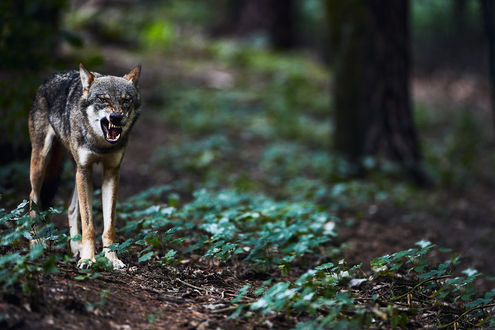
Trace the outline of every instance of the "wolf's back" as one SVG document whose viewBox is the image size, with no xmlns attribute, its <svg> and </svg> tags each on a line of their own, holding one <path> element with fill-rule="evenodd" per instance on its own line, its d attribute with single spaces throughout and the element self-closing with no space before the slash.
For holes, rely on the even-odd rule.
<svg viewBox="0 0 495 330">
<path fill-rule="evenodd" d="M 81 87 L 78 71 L 66 71 L 50 75 L 41 85 L 38 89 L 29 115 L 30 119 L 30 129 L 37 132 L 31 135 L 31 139 L 44 139 L 50 125 L 55 131 L 58 137 L 53 141 L 50 153 L 47 159 L 46 169 L 40 195 L 41 208 L 45 209 L 50 206 L 60 183 L 60 177 L 65 151 L 62 142 L 63 139 L 67 139 L 70 133 L 70 111 L 76 108 L 81 96 Z"/>
<path fill-rule="evenodd" d="M 53 74 L 48 77 L 38 89 L 30 114 L 33 119 L 46 116 L 59 137 L 63 139 L 68 137 L 70 133 L 70 111 L 75 110 L 78 106 L 82 91 L 79 75 L 77 71 L 72 70 Z"/>
</svg>

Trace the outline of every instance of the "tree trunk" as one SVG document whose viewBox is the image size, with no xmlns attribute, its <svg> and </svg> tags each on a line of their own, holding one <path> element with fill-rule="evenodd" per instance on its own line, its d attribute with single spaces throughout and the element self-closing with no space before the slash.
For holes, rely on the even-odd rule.
<svg viewBox="0 0 495 330">
<path fill-rule="evenodd" d="M 425 178 L 420 169 L 421 159 L 411 111 L 409 85 L 410 51 L 409 4 L 408 0 L 327 0 L 330 25 L 330 44 L 334 69 L 334 86 L 335 128 L 334 145 L 336 150 L 348 158 L 359 168 L 364 156 L 385 157 L 397 162 L 417 183 L 424 184 Z"/>
<path fill-rule="evenodd" d="M 495 133 L 495 20 L 495 6 L 492 0 L 481 0 L 481 8 L 483 16 L 484 29 L 485 31 L 488 43 L 489 74 L 490 88 L 490 96 L 492 116 L 493 126 Z"/>
<path fill-rule="evenodd" d="M 239 15 L 238 13 L 239 20 L 237 28 L 237 35 L 246 36 L 251 34 L 260 33 L 266 34 L 269 39 L 270 43 L 274 48 L 281 49 L 290 49 L 296 44 L 294 17 L 295 13 L 293 0 L 239 0 L 238 5 Z"/>
<path fill-rule="evenodd" d="M 458 35 L 466 33 L 466 27 L 468 19 L 467 6 L 467 0 L 453 0 L 452 9 L 452 14 L 451 14 L 453 30 Z"/>
</svg>

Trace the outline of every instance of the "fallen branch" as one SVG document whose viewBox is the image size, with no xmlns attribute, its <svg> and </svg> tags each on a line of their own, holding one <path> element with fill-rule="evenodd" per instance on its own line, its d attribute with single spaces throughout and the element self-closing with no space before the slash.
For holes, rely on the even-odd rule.
<svg viewBox="0 0 495 330">
<path fill-rule="evenodd" d="M 177 281 L 185 285 L 195 289 L 198 290 L 206 292 L 204 293 L 208 292 L 208 290 L 191 284 L 182 280 L 178 278 L 176 278 Z"/>
</svg>

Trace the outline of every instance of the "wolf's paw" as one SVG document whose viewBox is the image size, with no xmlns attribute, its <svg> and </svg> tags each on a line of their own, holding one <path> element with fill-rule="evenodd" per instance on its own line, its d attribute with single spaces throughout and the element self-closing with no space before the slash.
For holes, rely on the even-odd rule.
<svg viewBox="0 0 495 330">
<path fill-rule="evenodd" d="M 71 251 L 74 257 L 76 257 L 80 254 L 82 246 L 80 241 L 70 241 L 70 245 Z"/>
<path fill-rule="evenodd" d="M 96 262 L 94 255 L 94 252 L 90 249 L 84 249 L 84 247 L 82 247 L 80 251 L 80 258 L 78 262 L 78 266 L 81 270 L 82 269 L 90 268 L 92 264 Z"/>
<path fill-rule="evenodd" d="M 117 256 L 115 252 L 111 251 L 112 252 L 107 252 L 105 253 L 105 257 L 110 261 L 113 266 L 113 269 L 117 270 L 125 268 L 126 266 Z"/>
<path fill-rule="evenodd" d="M 114 270 L 120 270 L 126 267 L 126 266 L 120 259 L 116 259 L 112 261 L 113 266 Z"/>
<path fill-rule="evenodd" d="M 77 266 L 80 269 L 87 269 L 91 267 L 94 262 L 95 264 L 95 258 L 89 259 L 90 258 L 84 259 L 82 258 L 78 261 Z"/>
</svg>

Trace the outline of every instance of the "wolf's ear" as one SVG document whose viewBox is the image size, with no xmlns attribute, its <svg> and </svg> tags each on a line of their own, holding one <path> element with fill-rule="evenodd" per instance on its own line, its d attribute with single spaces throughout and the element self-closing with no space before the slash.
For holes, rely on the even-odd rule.
<svg viewBox="0 0 495 330">
<path fill-rule="evenodd" d="M 83 91 L 88 91 L 91 85 L 94 80 L 95 76 L 91 73 L 81 64 L 80 65 L 80 77 L 82 85 Z"/>
<path fill-rule="evenodd" d="M 141 69 L 141 65 L 137 65 L 127 74 L 123 77 L 126 79 L 130 81 L 136 86 L 138 82 L 140 74 Z"/>
</svg>

